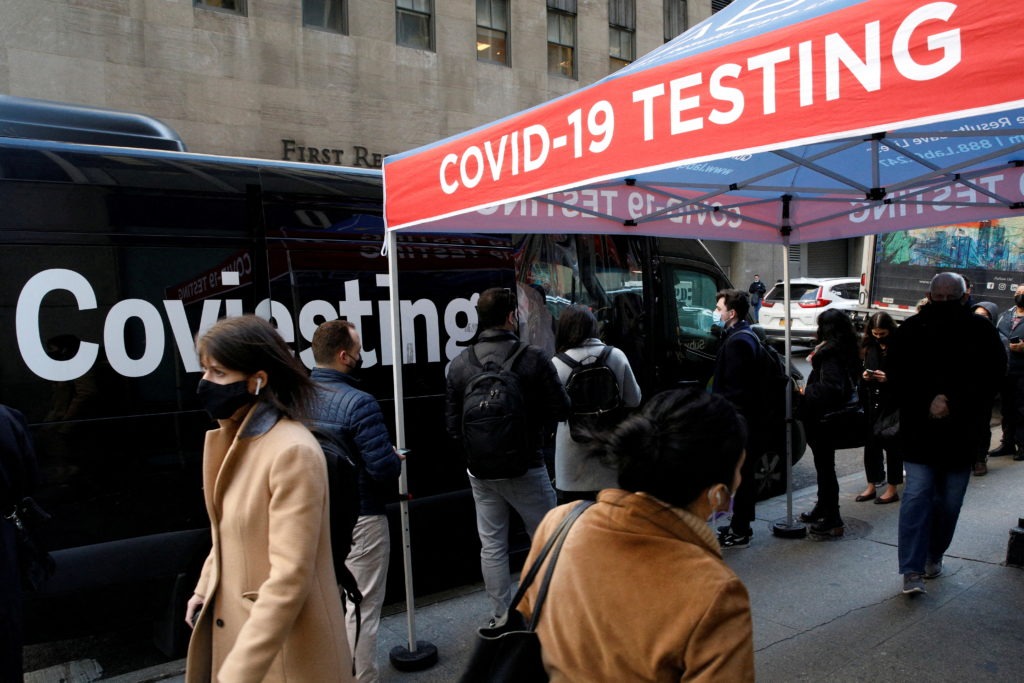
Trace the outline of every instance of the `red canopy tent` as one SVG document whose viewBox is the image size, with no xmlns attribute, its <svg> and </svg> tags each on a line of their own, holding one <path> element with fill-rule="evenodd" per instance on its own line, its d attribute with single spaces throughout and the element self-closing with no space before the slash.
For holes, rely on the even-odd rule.
<svg viewBox="0 0 1024 683">
<path fill-rule="evenodd" d="M 398 301 L 395 231 L 549 232 L 624 233 L 790 244 L 1013 215 L 1024 209 L 1024 83 L 1018 72 L 1024 60 L 1024 43 L 1016 33 L 1024 18 L 1024 3 L 993 4 L 982 0 L 738 0 L 664 46 L 591 86 L 446 140 L 385 159 L 384 182 L 393 303 Z M 404 439 L 401 412 L 401 373 L 394 373 L 399 446 Z M 392 305 L 393 348 L 399 358 L 400 322 Z"/>
</svg>

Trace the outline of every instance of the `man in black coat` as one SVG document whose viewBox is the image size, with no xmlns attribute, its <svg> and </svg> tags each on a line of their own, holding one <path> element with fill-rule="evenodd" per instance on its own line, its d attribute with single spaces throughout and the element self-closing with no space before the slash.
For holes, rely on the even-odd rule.
<svg viewBox="0 0 1024 683">
<path fill-rule="evenodd" d="M 750 299 L 750 306 L 754 321 L 759 323 L 759 313 L 763 299 L 766 293 L 766 285 L 760 279 L 759 274 L 755 274 L 754 279 L 748 288 L 748 292 Z"/>
<path fill-rule="evenodd" d="M 890 364 L 889 376 L 900 410 L 900 437 L 907 476 L 900 512 L 898 542 L 899 569 L 903 577 L 903 594 L 925 593 L 924 580 L 938 577 L 942 572 L 942 558 L 951 542 L 971 473 L 979 431 L 988 424 L 993 399 L 1006 366 L 1006 356 L 996 328 L 965 306 L 967 295 L 963 277 L 954 273 L 940 273 L 932 279 L 926 305 L 897 329 Z"/>
<path fill-rule="evenodd" d="M 711 391 L 728 399 L 747 422 L 746 456 L 741 471 L 741 483 L 734 495 L 733 514 L 729 525 L 718 527 L 718 540 L 723 549 L 748 547 L 753 533 L 751 525 L 755 518 L 756 482 L 754 476 L 755 465 L 763 449 L 761 437 L 766 427 L 761 418 L 764 412 L 763 403 L 767 398 L 761 394 L 761 377 L 760 366 L 762 350 L 759 341 L 746 319 L 749 309 L 747 294 L 735 289 L 719 291 L 716 296 L 716 313 L 724 330 L 716 360 Z"/>
<path fill-rule="evenodd" d="M 523 450 L 526 472 L 505 476 L 488 476 L 470 471 L 469 478 L 476 508 L 477 526 L 481 542 L 481 566 L 485 587 L 492 603 L 491 627 L 504 625 L 512 595 L 512 584 L 508 559 L 508 537 L 511 509 L 516 509 L 530 538 L 544 515 L 555 506 L 555 493 L 540 449 L 542 433 L 547 425 L 566 420 L 569 414 L 570 400 L 547 353 L 535 346 L 522 344 L 514 332 L 518 327 L 516 295 L 511 289 L 489 288 L 480 295 L 477 305 L 479 335 L 477 341 L 451 362 L 447 376 L 446 424 L 449 434 L 458 441 L 463 441 L 463 396 L 473 378 L 483 373 L 483 366 L 513 361 L 510 372 L 517 377 L 526 410 L 524 434 L 527 445 Z"/>
</svg>

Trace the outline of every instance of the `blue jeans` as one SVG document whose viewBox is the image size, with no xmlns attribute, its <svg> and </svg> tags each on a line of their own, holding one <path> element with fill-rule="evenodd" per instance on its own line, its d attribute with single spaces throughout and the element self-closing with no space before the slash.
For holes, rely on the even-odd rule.
<svg viewBox="0 0 1024 683">
<path fill-rule="evenodd" d="M 511 508 L 515 510 L 523 520 L 525 528 L 531 539 L 541 520 L 555 505 L 555 495 L 546 467 L 542 465 L 531 469 L 521 477 L 509 479 L 483 480 L 470 476 L 470 482 L 475 504 L 478 532 L 481 543 L 481 569 L 486 591 L 491 599 L 493 616 L 499 617 L 505 614 L 512 598 L 512 584 L 508 558 L 508 541 Z"/>
<path fill-rule="evenodd" d="M 968 468 L 954 471 L 947 471 L 916 463 L 906 462 L 904 466 L 906 471 L 906 483 L 902 497 L 899 518 L 898 545 L 899 573 L 923 573 L 926 562 L 940 561 L 951 542 L 972 470 Z"/>
</svg>

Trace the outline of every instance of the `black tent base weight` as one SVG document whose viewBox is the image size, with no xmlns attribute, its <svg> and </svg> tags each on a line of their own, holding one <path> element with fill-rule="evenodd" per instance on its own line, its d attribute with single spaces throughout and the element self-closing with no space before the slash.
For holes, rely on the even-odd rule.
<svg viewBox="0 0 1024 683">
<path fill-rule="evenodd" d="M 796 539 L 805 538 L 807 534 L 807 529 L 805 525 L 796 521 L 786 520 L 780 520 L 772 523 L 772 531 L 773 535 L 782 538 Z"/>
<path fill-rule="evenodd" d="M 438 662 L 438 651 L 436 646 L 426 641 L 416 640 L 416 650 L 410 651 L 406 646 L 395 646 L 390 652 L 390 662 L 396 670 L 404 672 L 420 671 L 431 667 Z"/>
</svg>

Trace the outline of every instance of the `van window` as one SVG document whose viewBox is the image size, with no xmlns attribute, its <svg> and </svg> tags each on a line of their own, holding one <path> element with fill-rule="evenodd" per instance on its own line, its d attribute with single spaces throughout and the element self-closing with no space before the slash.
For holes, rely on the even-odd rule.
<svg viewBox="0 0 1024 683">
<path fill-rule="evenodd" d="M 677 315 L 676 332 L 683 347 L 693 349 L 705 349 L 713 340 L 711 329 L 718 285 L 715 279 L 709 275 L 678 266 L 670 266 L 669 270 Z"/>
<path fill-rule="evenodd" d="M 548 326 L 541 322 L 530 326 L 527 341 L 554 352 L 554 333 L 562 310 L 570 304 L 588 305 L 598 318 L 602 340 L 624 350 L 632 363 L 642 361 L 644 340 L 643 321 L 643 275 L 639 241 L 625 237 L 593 235 L 530 235 L 521 237 L 516 252 L 516 261 L 520 294 L 520 307 L 524 306 L 522 299 L 542 301 L 551 321 Z"/>
</svg>

